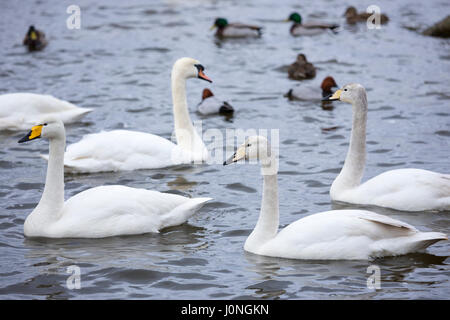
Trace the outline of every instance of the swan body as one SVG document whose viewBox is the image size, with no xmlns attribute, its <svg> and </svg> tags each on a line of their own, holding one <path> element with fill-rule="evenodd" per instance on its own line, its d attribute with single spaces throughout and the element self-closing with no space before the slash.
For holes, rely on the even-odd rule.
<svg viewBox="0 0 450 320">
<path fill-rule="evenodd" d="M 112 236 L 141 234 L 158 231 L 167 227 L 178 225 L 183 223 L 207 202 L 211 198 L 196 198 L 192 199 L 177 195 L 148 190 L 116 185 L 95 187 L 81 192 L 64 202 L 64 173 L 63 156 L 65 144 L 64 124 L 58 118 L 49 118 L 44 125 L 35 126 L 30 133 L 18 142 L 23 142 L 42 137 L 50 139 L 50 151 L 46 182 L 42 197 L 38 205 L 26 219 L 24 225 L 24 233 L 26 237 L 71 238 L 100 238 Z"/>
<path fill-rule="evenodd" d="M 330 195 L 332 200 L 356 204 L 379 206 L 404 211 L 443 211 L 450 210 L 450 174 L 444 174 L 413 168 L 392 170 L 383 173 L 361 184 L 365 165 L 366 155 L 367 96 L 364 87 L 359 84 L 351 83 L 336 92 L 326 100 L 338 100 L 353 104 L 353 122 L 349 150 L 342 170 L 331 186 Z"/>
<path fill-rule="evenodd" d="M 293 23 L 290 29 L 291 35 L 296 37 L 299 36 L 312 36 L 324 33 L 328 30 L 333 30 L 339 27 L 337 24 L 333 24 L 320 22 L 313 22 L 303 23 L 301 15 L 297 13 L 292 13 L 286 21 L 292 21 Z"/>
<path fill-rule="evenodd" d="M 299 85 L 289 90 L 285 96 L 292 100 L 317 101 L 321 101 L 325 97 L 333 93 L 332 88 L 337 87 L 337 85 L 335 81 L 332 77 L 328 76 L 322 82 L 320 86 L 316 85 Z"/>
<path fill-rule="evenodd" d="M 186 78 L 199 78 L 204 80 L 211 81 L 203 72 L 204 68 L 198 61 L 190 58 L 181 58 L 176 61 L 172 69 L 172 95 L 175 130 L 177 145 L 166 139 L 152 134 L 135 131 L 122 130 L 106 131 L 84 136 L 80 141 L 68 146 L 64 161 L 67 171 L 80 173 L 87 172 L 123 171 L 141 169 L 152 169 L 172 166 L 182 164 L 205 162 L 209 156 L 208 151 L 201 138 L 195 129 L 190 118 L 186 98 Z"/>
<path fill-rule="evenodd" d="M 244 249 L 249 252 L 260 255 L 293 259 L 343 260 L 367 260 L 380 257 L 400 255 L 423 250 L 437 241 L 448 239 L 445 234 L 437 232 L 421 232 L 409 224 L 372 212 L 364 210 L 333 210 L 310 215 L 294 222 L 278 232 L 279 220 L 278 190 L 277 181 L 277 160 L 271 150 L 266 138 L 259 136 L 253 136 L 248 139 L 224 165 L 244 159 L 259 159 L 262 165 L 263 185 L 263 195 L 259 219 L 253 231 L 245 242 Z"/>
<path fill-rule="evenodd" d="M 92 109 L 78 107 L 66 101 L 61 100 L 49 95 L 45 95 L 30 93 L 12 93 L 0 95 L 0 130 L 25 130 L 31 127 L 34 123 L 35 119 L 39 119 L 43 117 L 52 116 L 58 117 L 65 123 L 70 123 L 78 120 L 88 113 L 92 111 Z"/>
<path fill-rule="evenodd" d="M 204 115 L 217 114 L 217 113 L 226 114 L 230 114 L 234 112 L 233 108 L 228 102 L 219 100 L 209 89 L 205 88 L 202 94 L 202 100 L 197 107 L 198 112 Z"/>
<path fill-rule="evenodd" d="M 211 29 L 217 28 L 215 36 L 222 38 L 235 38 L 256 37 L 260 37 L 262 33 L 261 31 L 262 27 L 251 25 L 246 24 L 236 23 L 229 24 L 227 20 L 223 18 L 217 18 L 214 24 Z"/>
</svg>

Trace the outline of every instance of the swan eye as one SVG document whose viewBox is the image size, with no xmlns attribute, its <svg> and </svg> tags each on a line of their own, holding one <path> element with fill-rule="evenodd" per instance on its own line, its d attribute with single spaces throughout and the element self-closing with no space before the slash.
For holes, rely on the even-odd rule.
<svg viewBox="0 0 450 320">
<path fill-rule="evenodd" d="M 345 88 L 344 91 L 348 91 L 349 90 Z"/>
<path fill-rule="evenodd" d="M 247 147 L 250 147 L 252 145 L 249 143 L 248 142 Z"/>
</svg>

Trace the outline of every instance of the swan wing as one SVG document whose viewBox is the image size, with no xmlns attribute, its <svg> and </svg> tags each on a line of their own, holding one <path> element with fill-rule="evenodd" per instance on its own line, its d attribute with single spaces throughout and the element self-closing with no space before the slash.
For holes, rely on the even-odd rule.
<svg viewBox="0 0 450 320">
<path fill-rule="evenodd" d="M 50 235 L 56 237 L 81 237 L 96 238 L 120 235 L 143 234 L 141 233 L 156 232 L 167 227 L 182 224 L 205 204 L 211 198 L 189 198 L 177 195 L 142 189 L 132 188 L 124 186 L 116 185 L 112 186 L 102 186 L 86 190 L 72 197 L 65 202 L 61 218 L 50 228 Z"/>
<path fill-rule="evenodd" d="M 114 130 L 112 131 L 104 131 L 99 133 L 86 135 L 79 142 L 69 145 L 65 154 L 64 163 L 68 171 L 77 172 L 98 172 L 107 171 L 130 170 L 149 168 L 160 168 L 178 164 L 182 162 L 182 153 L 179 147 L 168 140 L 156 135 L 141 132 L 124 130 Z"/>
<path fill-rule="evenodd" d="M 40 119 L 50 116 L 55 116 L 59 118 L 65 123 L 73 122 L 78 120 L 83 116 L 93 110 L 78 107 L 73 104 L 63 100 L 58 99 L 50 95 L 44 95 L 29 93 L 12 93 L 8 94 L 0 95 L 0 129 L 19 130 L 26 130 L 37 123 Z"/>
</svg>

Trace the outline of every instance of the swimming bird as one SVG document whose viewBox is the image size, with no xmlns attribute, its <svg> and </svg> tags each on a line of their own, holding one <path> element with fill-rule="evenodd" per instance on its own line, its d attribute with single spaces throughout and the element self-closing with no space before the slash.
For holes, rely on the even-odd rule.
<svg viewBox="0 0 450 320">
<path fill-rule="evenodd" d="M 64 201 L 64 166 L 63 161 L 65 145 L 65 131 L 63 122 L 57 118 L 51 117 L 46 119 L 40 124 L 32 127 L 31 131 L 21 139 L 19 143 L 30 141 L 40 138 L 49 139 L 49 157 L 45 187 L 41 198 L 37 206 L 26 219 L 24 225 L 24 234 L 28 237 L 69 238 L 99 238 L 122 235 L 131 235 L 155 232 L 167 227 L 179 225 L 183 223 L 204 205 L 211 198 L 189 198 L 178 195 L 117 185 L 100 186 L 83 191 Z"/>
<path fill-rule="evenodd" d="M 217 18 L 214 23 L 210 30 L 217 28 L 215 35 L 221 38 L 233 38 L 254 37 L 260 37 L 262 34 L 262 27 L 252 25 L 237 23 L 228 23 L 227 19 L 223 18 Z"/>
<path fill-rule="evenodd" d="M 333 210 L 309 215 L 292 223 L 278 232 L 279 224 L 279 206 L 277 176 L 278 165 L 275 153 L 271 148 L 266 138 L 261 136 L 253 136 L 248 138 L 224 164 L 225 165 L 242 160 L 259 160 L 261 164 L 261 173 L 263 177 L 263 186 L 261 207 L 258 221 L 254 229 L 245 242 L 244 250 L 259 255 L 292 259 L 331 260 L 367 260 L 380 257 L 401 255 L 422 250 L 438 241 L 448 239 L 445 234 L 437 232 L 421 232 L 414 227 L 404 222 L 366 210 Z"/>
<path fill-rule="evenodd" d="M 25 130 L 31 127 L 36 119 L 52 115 L 60 118 L 65 123 L 71 123 L 79 120 L 93 109 L 85 108 L 80 108 L 73 104 L 63 100 L 58 99 L 50 95 L 45 95 L 30 93 L 12 93 L 0 95 L 0 130 Z"/>
<path fill-rule="evenodd" d="M 31 25 L 28 30 L 23 41 L 23 45 L 27 46 L 29 51 L 35 51 L 42 50 L 47 44 L 48 43 L 45 37 L 45 33 L 41 31 L 36 29 L 33 25 Z"/>
<path fill-rule="evenodd" d="M 201 114 L 206 115 L 219 113 L 222 114 L 232 114 L 234 111 L 233 107 L 226 101 L 222 101 L 216 98 L 210 89 L 204 88 L 202 95 L 202 100 L 197 107 L 197 109 Z"/>
<path fill-rule="evenodd" d="M 367 22 L 367 20 L 374 14 L 372 13 L 365 13 L 367 12 L 358 13 L 355 7 L 351 6 L 346 9 L 346 10 L 344 15 L 348 24 L 355 24 L 359 22 Z M 389 18 L 384 14 L 379 14 L 381 24 L 386 24 L 389 20 Z"/>
<path fill-rule="evenodd" d="M 292 100 L 319 101 L 333 93 L 332 88 L 338 87 L 333 77 L 327 76 L 322 82 L 320 86 L 314 85 L 299 85 L 289 90 L 284 96 Z"/>
<path fill-rule="evenodd" d="M 315 22 L 303 23 L 302 18 L 300 14 L 295 12 L 290 15 L 285 21 L 286 22 L 292 21 L 293 23 L 290 29 L 291 36 L 308 36 L 317 35 L 322 33 L 328 30 L 334 30 L 340 26 L 336 24 L 324 23 Z"/>
<path fill-rule="evenodd" d="M 173 110 L 175 129 L 177 144 L 157 135 L 142 132 L 126 130 L 115 130 L 86 135 L 79 141 L 68 146 L 67 150 L 64 156 L 64 164 L 67 172 L 91 172 L 124 171 L 142 169 L 162 168 L 182 164 L 205 162 L 209 156 L 208 150 L 193 125 L 189 113 L 186 97 L 186 80 L 190 78 L 196 78 L 211 82 L 210 78 L 205 75 L 204 68 L 199 61 L 191 58 L 180 58 L 173 64 L 171 79 Z"/>
<path fill-rule="evenodd" d="M 300 80 L 311 79 L 315 77 L 316 73 L 316 69 L 312 63 L 308 62 L 306 56 L 303 54 L 299 54 L 295 62 L 291 64 L 288 68 L 288 77 L 291 79 L 296 80 Z"/>
<path fill-rule="evenodd" d="M 365 88 L 361 84 L 349 83 L 324 100 L 332 101 L 337 100 L 352 104 L 353 114 L 352 130 L 349 149 L 342 170 L 332 184 L 330 194 L 332 200 L 354 204 L 371 205 L 405 211 L 425 211 L 450 210 L 450 174 L 444 174 L 415 168 L 400 169 L 387 171 L 361 184 L 366 160 L 366 129 L 368 105 Z"/>
</svg>

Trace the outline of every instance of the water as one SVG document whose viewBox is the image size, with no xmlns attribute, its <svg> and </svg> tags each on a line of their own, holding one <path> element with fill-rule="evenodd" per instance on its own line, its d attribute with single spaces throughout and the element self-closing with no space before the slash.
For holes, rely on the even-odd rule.
<svg viewBox="0 0 450 320">
<path fill-rule="evenodd" d="M 319 104 L 287 101 L 283 96 L 296 82 L 289 80 L 282 67 L 293 62 L 300 51 L 318 68 L 316 83 L 328 75 L 334 76 L 338 85 L 356 81 L 367 87 L 369 103 L 368 128 L 368 157 L 365 179 L 390 169 L 413 167 L 448 173 L 450 137 L 449 40 L 424 37 L 411 29 L 423 28 L 441 19 L 448 10 L 448 2 L 436 0 L 423 5 L 421 1 L 377 1 L 392 21 L 380 30 L 367 30 L 364 24 L 353 27 L 345 26 L 343 15 L 346 5 L 339 1 L 236 1 L 100 1 L 95 5 L 85 0 L 76 1 L 81 8 L 81 30 L 68 30 L 66 9 L 73 1 L 52 1 L 3 2 L 0 17 L 0 93 L 24 91 L 49 94 L 95 110 L 79 123 L 67 126 L 68 143 L 77 142 L 84 134 L 119 128 L 151 132 L 169 138 L 173 127 L 170 87 L 170 68 L 178 57 L 189 56 L 200 60 L 212 80 L 211 90 L 231 103 L 237 111 L 232 119 L 219 116 L 202 117 L 194 112 L 206 82 L 193 79 L 188 82 L 188 100 L 193 120 L 202 120 L 203 129 L 280 128 L 280 225 L 284 226 L 306 215 L 339 207 L 330 205 L 329 187 L 342 166 L 348 146 L 351 123 L 351 107 L 346 104 L 335 104 L 333 110 L 323 110 Z M 429 248 L 426 253 L 370 261 L 299 261 L 261 257 L 243 252 L 244 241 L 255 225 L 259 212 L 262 183 L 259 167 L 250 165 L 205 165 L 116 173 L 66 176 L 66 198 L 88 188 L 105 184 L 118 184 L 172 192 L 188 196 L 215 198 L 187 223 L 155 234 L 94 240 L 84 239 L 24 239 L 23 222 L 41 197 L 47 164 L 37 155 L 47 152 L 48 144 L 45 140 L 18 146 L 17 141 L 25 132 L 0 132 L 0 297 L 9 299 L 24 298 L 59 299 L 141 298 L 154 299 L 236 299 L 240 298 L 289 299 L 450 299 L 449 242 L 441 242 Z M 218 14 L 235 21 L 265 25 L 262 39 L 218 42 L 209 28 Z M 288 33 L 290 25 L 280 22 L 295 10 L 303 12 L 304 20 L 316 19 L 341 23 L 344 27 L 337 35 L 327 34 L 309 38 L 292 38 Z M 450 232 L 449 213 L 408 213 L 374 209 L 409 223 L 424 231 Z M 44 30 L 50 45 L 41 52 L 27 54 L 20 42 L 30 23 Z M 381 268 L 381 290 L 367 289 L 368 267 L 373 263 Z M 81 290 L 69 290 L 66 284 L 70 264 L 81 267 Z M 357 7 L 361 11 L 373 2 L 363 0 Z"/>
</svg>

